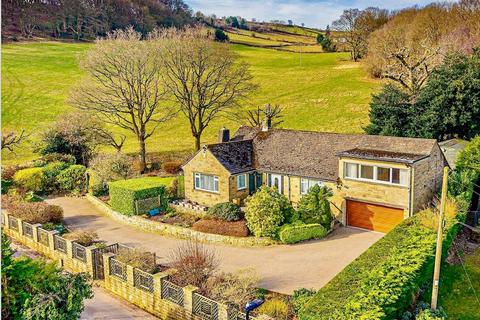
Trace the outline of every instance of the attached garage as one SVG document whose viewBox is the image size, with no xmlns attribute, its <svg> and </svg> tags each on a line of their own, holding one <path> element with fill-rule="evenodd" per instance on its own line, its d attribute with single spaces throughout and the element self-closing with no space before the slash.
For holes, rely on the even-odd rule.
<svg viewBox="0 0 480 320">
<path fill-rule="evenodd" d="M 364 229 L 382 232 L 387 232 L 392 229 L 404 219 L 404 210 L 402 209 L 352 200 L 347 200 L 347 204 L 346 208 L 347 214 L 347 225 Z"/>
</svg>

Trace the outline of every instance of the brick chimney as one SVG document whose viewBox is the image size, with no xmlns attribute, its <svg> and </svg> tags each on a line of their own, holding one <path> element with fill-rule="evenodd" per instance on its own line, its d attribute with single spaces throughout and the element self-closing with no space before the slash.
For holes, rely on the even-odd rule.
<svg viewBox="0 0 480 320">
<path fill-rule="evenodd" d="M 224 127 L 219 130 L 219 138 L 218 142 L 221 143 L 228 142 L 230 139 L 230 130 Z"/>
</svg>

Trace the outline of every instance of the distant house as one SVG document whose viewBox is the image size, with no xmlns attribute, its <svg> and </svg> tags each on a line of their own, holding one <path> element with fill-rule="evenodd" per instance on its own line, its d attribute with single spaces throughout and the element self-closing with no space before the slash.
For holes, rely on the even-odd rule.
<svg viewBox="0 0 480 320">
<path fill-rule="evenodd" d="M 446 164 L 446 160 L 436 140 L 350 134 L 341 134 L 266 128 L 241 127 L 230 140 L 228 129 L 221 129 L 219 143 L 207 145 L 193 156 L 183 167 L 185 178 L 185 195 L 187 199 L 208 206 L 227 201 L 240 202 L 262 185 L 266 185 L 274 187 L 295 205 L 300 199 L 315 184 L 328 186 L 334 193 L 331 202 L 334 213 L 340 221 L 346 225 L 383 232 L 387 232 L 402 220 L 427 205 L 441 186 L 442 169 Z"/>
</svg>

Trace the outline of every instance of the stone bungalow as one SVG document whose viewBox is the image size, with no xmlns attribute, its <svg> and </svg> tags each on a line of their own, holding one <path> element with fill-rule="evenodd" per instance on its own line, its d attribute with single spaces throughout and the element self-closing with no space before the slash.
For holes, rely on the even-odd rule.
<svg viewBox="0 0 480 320">
<path fill-rule="evenodd" d="M 395 137 L 315 132 L 267 128 L 241 127 L 230 140 L 228 129 L 220 130 L 220 143 L 207 145 L 183 165 L 185 180 L 185 195 L 187 199 L 208 206 L 223 202 L 232 201 L 238 204 L 262 185 L 274 186 L 295 205 L 311 186 L 317 184 L 327 186 L 335 192 L 331 200 L 332 209 L 338 220 L 346 225 L 383 232 L 387 232 L 397 224 L 428 204 L 441 185 L 442 175 L 446 160 L 436 140 Z"/>
</svg>

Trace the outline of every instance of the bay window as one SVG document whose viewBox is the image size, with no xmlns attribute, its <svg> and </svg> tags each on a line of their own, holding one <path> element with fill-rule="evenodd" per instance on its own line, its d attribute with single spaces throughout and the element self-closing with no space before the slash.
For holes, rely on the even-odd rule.
<svg viewBox="0 0 480 320">
<path fill-rule="evenodd" d="M 404 169 L 385 167 L 381 166 L 367 165 L 362 164 L 345 162 L 344 171 L 344 177 L 349 179 L 360 180 L 372 181 L 389 184 L 393 184 L 406 186 L 408 183 L 408 170 Z"/>
<path fill-rule="evenodd" d="M 195 173 L 194 185 L 195 189 L 206 191 L 214 192 L 218 192 L 219 190 L 219 183 L 218 176 L 210 175 L 199 173 Z"/>
</svg>

